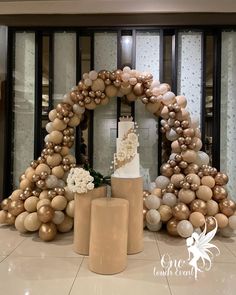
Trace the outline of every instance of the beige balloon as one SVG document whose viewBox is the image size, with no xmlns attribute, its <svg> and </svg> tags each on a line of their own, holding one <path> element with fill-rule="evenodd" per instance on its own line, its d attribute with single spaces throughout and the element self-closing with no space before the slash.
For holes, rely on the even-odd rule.
<svg viewBox="0 0 236 295">
<path fill-rule="evenodd" d="M 218 225 L 219 228 L 224 228 L 228 225 L 229 221 L 228 217 L 225 215 L 221 213 L 217 213 L 214 217 L 216 218 Z"/>
<path fill-rule="evenodd" d="M 52 175 L 54 175 L 58 178 L 63 178 L 64 174 L 64 170 L 62 166 L 56 166 L 52 168 Z"/>
<path fill-rule="evenodd" d="M 26 216 L 26 217 L 24 221 L 24 228 L 25 226 L 26 230 L 31 231 L 37 231 L 39 228 L 41 224 L 41 222 L 38 217 L 37 214 L 37 212 L 33 212 Z"/>
<path fill-rule="evenodd" d="M 51 201 L 48 199 L 42 199 L 38 201 L 37 206 L 37 211 L 41 206 L 46 205 L 51 205 Z"/>
<path fill-rule="evenodd" d="M 211 176 L 203 176 L 201 180 L 202 185 L 208 186 L 209 188 L 213 188 L 215 185 L 215 179 Z"/>
<path fill-rule="evenodd" d="M 219 212 L 219 206 L 217 202 L 211 199 L 212 200 L 207 201 L 206 206 L 207 204 L 207 215 L 209 216 L 213 216 Z"/>
<path fill-rule="evenodd" d="M 25 211 L 26 212 L 23 212 L 16 217 L 15 224 L 16 229 L 21 233 L 26 233 L 27 231 L 27 230 L 24 225 L 25 218 L 29 215 L 29 213 Z"/>
<path fill-rule="evenodd" d="M 23 191 L 24 190 L 18 189 L 16 190 L 14 190 L 11 195 L 11 197 L 10 195 L 11 200 L 18 200 L 21 193 L 22 195 Z"/>
<path fill-rule="evenodd" d="M 37 209 L 37 203 L 39 202 L 39 198 L 32 196 L 28 198 L 27 198 L 24 203 L 24 206 L 25 210 L 26 210 L 31 213 L 31 212 L 35 212 Z"/>
<path fill-rule="evenodd" d="M 47 172 L 46 173 L 50 174 L 51 170 L 48 165 L 47 165 L 43 163 L 41 164 L 39 164 L 35 170 L 35 174 L 39 175 L 43 172 Z"/>
<path fill-rule="evenodd" d="M 198 190 L 196 192 L 197 197 L 202 200 L 204 201 L 208 201 L 212 198 L 213 194 L 212 190 L 207 186 L 205 185 L 200 185 Z"/>
<path fill-rule="evenodd" d="M 51 205 L 54 210 L 64 210 L 66 207 L 67 203 L 67 199 L 63 196 L 57 195 L 59 196 L 54 197 L 51 202 Z"/>
<path fill-rule="evenodd" d="M 73 219 L 68 216 L 65 216 L 65 217 L 62 223 L 58 225 L 57 224 L 57 229 L 58 231 L 63 233 L 68 232 L 72 229 L 73 225 Z"/>
<path fill-rule="evenodd" d="M 75 206 L 74 202 L 76 201 L 73 200 L 71 201 L 69 201 L 66 208 L 66 213 L 69 217 L 74 218 L 74 212 Z"/>
<path fill-rule="evenodd" d="M 203 226 L 205 222 L 205 218 L 203 214 L 199 212 L 194 212 L 190 214 L 189 220 L 193 226 L 197 228 Z"/>
<path fill-rule="evenodd" d="M 6 222 L 7 212 L 8 211 L 1 210 L 0 213 L 0 224 L 4 224 Z"/>
</svg>

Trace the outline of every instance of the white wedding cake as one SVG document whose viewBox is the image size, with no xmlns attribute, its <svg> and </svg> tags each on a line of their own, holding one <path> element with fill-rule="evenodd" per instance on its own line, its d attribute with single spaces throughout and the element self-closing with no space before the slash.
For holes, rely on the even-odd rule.
<svg viewBox="0 0 236 295">
<path fill-rule="evenodd" d="M 121 117 L 118 126 L 118 137 L 116 140 L 116 152 L 114 155 L 114 177 L 127 178 L 135 178 L 140 177 L 140 162 L 139 155 L 137 149 L 139 145 L 138 136 L 136 133 L 136 125 L 133 121 L 133 117 Z"/>
</svg>

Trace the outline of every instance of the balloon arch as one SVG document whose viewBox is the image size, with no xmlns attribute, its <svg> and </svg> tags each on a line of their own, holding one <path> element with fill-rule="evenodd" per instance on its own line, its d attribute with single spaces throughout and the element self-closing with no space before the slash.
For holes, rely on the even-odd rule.
<svg viewBox="0 0 236 295">
<path fill-rule="evenodd" d="M 57 232 L 68 232 L 73 228 L 74 206 L 73 195 L 66 186 L 66 179 L 69 169 L 76 166 L 76 158 L 69 152 L 75 141 L 74 129 L 83 120 L 85 109 L 92 110 L 108 103 L 111 98 L 124 96 L 131 102 L 140 99 L 148 111 L 161 118 L 161 131 L 171 143 L 172 152 L 168 161 L 161 166 L 161 176 L 157 177 L 155 183 L 150 192 L 144 190 L 144 219 L 148 228 L 154 231 L 160 230 L 161 224 L 165 224 L 169 234 L 187 237 L 194 228 L 201 228 L 206 223 L 208 232 L 215 227 L 216 221 L 223 234 L 227 236 L 231 235 L 236 226 L 235 203 L 228 198 L 225 186 L 228 181 L 228 176 L 216 170 L 218 169 L 209 166 L 209 158 L 207 154 L 201 151 L 202 145 L 199 123 L 196 118 L 190 118 L 190 113 L 186 110 L 187 101 L 184 96 L 177 96 L 172 92 L 168 84 L 153 80 L 153 76 L 148 73 L 142 73 L 124 66 L 124 69 L 111 72 L 104 70 L 99 72 L 93 71 L 84 74 L 82 80 L 72 90 L 63 97 L 62 102 L 49 112 L 49 123 L 45 126 L 48 133 L 45 138 L 45 145 L 40 157 L 32 162 L 21 176 L 19 187 L 9 197 L 1 202 L 0 223 L 14 225 L 22 233 L 29 231 L 39 231 L 39 236 L 43 239 L 45 232 L 50 232 L 51 239 L 55 237 Z"/>
</svg>

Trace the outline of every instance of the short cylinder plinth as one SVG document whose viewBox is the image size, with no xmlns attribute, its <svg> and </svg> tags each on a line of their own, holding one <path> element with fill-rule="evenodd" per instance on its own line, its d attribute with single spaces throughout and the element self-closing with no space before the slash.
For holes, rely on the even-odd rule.
<svg viewBox="0 0 236 295">
<path fill-rule="evenodd" d="M 127 262 L 127 249 L 128 227 L 129 204 L 127 200 L 116 198 L 101 198 L 92 201 L 91 220 L 90 240 L 89 255 L 89 269 L 95 273 L 104 274 L 113 274 L 121 272 L 126 268 Z"/>
</svg>

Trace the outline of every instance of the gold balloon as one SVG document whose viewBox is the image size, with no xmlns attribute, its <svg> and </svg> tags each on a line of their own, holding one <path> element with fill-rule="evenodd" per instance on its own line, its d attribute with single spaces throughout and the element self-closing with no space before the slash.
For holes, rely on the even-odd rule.
<svg viewBox="0 0 236 295">
<path fill-rule="evenodd" d="M 161 218 L 161 221 L 166 222 L 172 217 L 172 210 L 169 206 L 165 205 L 161 205 L 159 209 L 158 210 L 160 214 Z"/>
<path fill-rule="evenodd" d="M 193 212 L 199 212 L 203 214 L 204 215 L 208 214 L 207 213 L 207 206 L 205 201 L 198 199 L 196 199 L 192 201 L 190 205 L 190 210 Z"/>
<path fill-rule="evenodd" d="M 53 208 L 49 205 L 43 205 L 38 209 L 37 213 L 39 220 L 45 223 L 49 222 L 53 219 L 54 215 L 54 213 L 55 213 Z"/>
<path fill-rule="evenodd" d="M 11 202 L 10 203 L 8 207 L 8 209 L 9 213 L 10 213 L 15 216 L 16 216 L 25 211 L 24 206 L 24 202 L 20 200 L 16 200 Z"/>
<path fill-rule="evenodd" d="M 15 216 L 12 214 L 8 212 L 5 219 L 5 223 L 9 225 L 13 225 L 15 222 Z"/>
<path fill-rule="evenodd" d="M 223 200 L 223 199 L 227 198 L 228 192 L 227 194 L 227 190 L 224 187 L 217 185 L 213 188 L 213 199 L 217 201 Z"/>
<path fill-rule="evenodd" d="M 219 206 L 221 213 L 225 214 L 228 217 L 234 214 L 234 213 L 236 209 L 236 207 L 235 202 L 229 199 L 225 199 L 220 202 Z"/>
<path fill-rule="evenodd" d="M 6 211 L 7 211 L 10 203 L 11 203 L 11 199 L 8 198 L 4 199 L 1 203 L 1 208 Z"/>
<path fill-rule="evenodd" d="M 226 185 L 228 182 L 228 176 L 226 174 L 219 172 L 218 172 L 215 177 L 215 181 L 217 185 Z"/>
<path fill-rule="evenodd" d="M 187 205 L 183 203 L 181 203 L 177 204 L 177 205 L 173 207 L 172 212 L 174 217 L 178 220 L 183 220 L 188 219 L 189 215 L 190 215 L 190 211 Z"/>
<path fill-rule="evenodd" d="M 144 207 L 143 210 L 143 221 L 147 220 L 146 219 L 146 214 L 148 210 L 148 209 Z"/>
<path fill-rule="evenodd" d="M 216 227 L 216 223 L 215 219 L 211 216 L 207 216 L 205 219 L 206 224 L 206 230 L 207 232 L 211 231 Z M 203 227 L 202 225 L 202 230 L 204 229 L 205 225 Z"/>
<path fill-rule="evenodd" d="M 174 218 L 170 219 L 167 223 L 167 227 L 166 227 L 169 234 L 173 236 L 179 236 L 178 232 L 177 231 L 177 226 L 179 221 Z"/>
<path fill-rule="evenodd" d="M 189 174 L 193 173 L 194 174 L 198 173 L 199 169 L 199 166 L 197 164 L 193 163 L 189 164 L 188 166 L 184 171 L 184 172 L 186 175 Z"/>
<path fill-rule="evenodd" d="M 170 177 L 173 175 L 173 168 L 171 168 L 170 164 L 165 163 L 165 164 L 162 165 L 160 169 L 160 171 L 163 176 Z"/>
<path fill-rule="evenodd" d="M 56 225 L 54 223 L 50 222 L 51 223 L 44 223 L 40 226 L 39 231 L 39 237 L 44 241 L 50 241 L 54 239 L 56 237 L 57 231 Z"/>
</svg>

